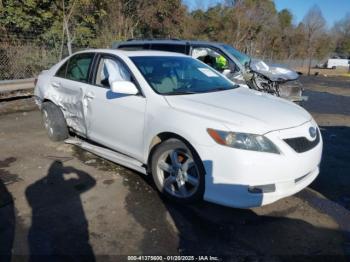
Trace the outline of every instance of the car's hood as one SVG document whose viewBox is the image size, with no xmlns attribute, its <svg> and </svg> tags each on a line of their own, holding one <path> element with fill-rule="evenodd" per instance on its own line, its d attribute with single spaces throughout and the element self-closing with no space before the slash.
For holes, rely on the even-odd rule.
<svg viewBox="0 0 350 262">
<path fill-rule="evenodd" d="M 311 119 L 310 114 L 299 106 L 291 102 L 263 93 L 241 87 L 233 90 L 199 94 L 166 96 L 165 97 L 171 107 L 175 109 L 219 122 L 220 122 L 233 131 L 241 131 L 259 134 L 263 134 L 271 131 L 289 128 L 301 125 Z"/>
<path fill-rule="evenodd" d="M 261 60 L 257 60 L 253 59 L 251 62 L 250 66 L 252 70 L 262 74 L 270 79 L 270 80 L 275 81 L 284 81 L 295 80 L 299 78 L 299 77 L 298 73 L 292 70 L 282 66 L 278 65 L 268 65 L 264 62 Z"/>
</svg>

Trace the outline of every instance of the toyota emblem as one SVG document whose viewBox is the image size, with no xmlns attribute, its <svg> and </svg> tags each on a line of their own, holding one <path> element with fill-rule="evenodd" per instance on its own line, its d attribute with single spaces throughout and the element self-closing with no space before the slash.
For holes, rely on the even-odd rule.
<svg viewBox="0 0 350 262">
<path fill-rule="evenodd" d="M 310 127 L 309 129 L 309 133 L 311 137 L 311 138 L 315 138 L 317 133 L 317 132 L 315 127 Z"/>
</svg>

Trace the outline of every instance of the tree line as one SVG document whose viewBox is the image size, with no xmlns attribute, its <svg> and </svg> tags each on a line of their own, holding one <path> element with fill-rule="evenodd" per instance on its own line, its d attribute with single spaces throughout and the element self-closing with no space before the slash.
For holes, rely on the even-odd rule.
<svg viewBox="0 0 350 262">
<path fill-rule="evenodd" d="M 350 13 L 341 19 L 330 29 L 326 27 L 326 22 L 320 10 L 317 6 L 312 7 L 299 24 L 293 24 L 293 15 L 289 10 L 285 9 L 278 11 L 272 0 L 224 0 L 220 3 L 205 10 L 198 8 L 189 10 L 181 0 L 8 0 L 0 0 L 0 41 L 35 41 L 49 45 L 58 50 L 61 55 L 66 52 L 71 52 L 74 47 L 82 48 L 87 47 L 110 47 L 112 42 L 134 38 L 176 38 L 208 40 L 228 43 L 240 50 L 253 56 L 271 60 L 302 59 L 308 59 L 311 65 L 311 59 L 322 59 L 333 53 L 346 56 L 350 56 Z"/>
</svg>

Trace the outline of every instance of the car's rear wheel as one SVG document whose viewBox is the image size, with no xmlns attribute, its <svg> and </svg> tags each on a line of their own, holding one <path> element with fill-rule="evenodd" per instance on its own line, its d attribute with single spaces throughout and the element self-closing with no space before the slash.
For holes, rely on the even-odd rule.
<svg viewBox="0 0 350 262">
<path fill-rule="evenodd" d="M 68 138 L 68 128 L 63 114 L 60 108 L 56 105 L 51 102 L 44 102 L 42 106 L 42 115 L 43 123 L 50 139 L 54 141 L 61 141 L 67 138 Z"/>
<path fill-rule="evenodd" d="M 153 179 L 159 191 L 169 198 L 176 201 L 183 202 L 193 202 L 202 199 L 204 192 L 205 183 L 204 178 L 204 167 L 197 153 L 189 146 L 177 139 L 170 139 L 157 146 L 152 157 L 152 173 Z"/>
</svg>

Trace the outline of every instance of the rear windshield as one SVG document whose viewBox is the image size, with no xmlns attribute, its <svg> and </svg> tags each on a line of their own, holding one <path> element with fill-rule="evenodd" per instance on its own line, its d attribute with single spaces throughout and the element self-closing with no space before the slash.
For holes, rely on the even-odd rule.
<svg viewBox="0 0 350 262">
<path fill-rule="evenodd" d="M 166 51 L 180 53 L 186 54 L 186 45 L 167 44 L 152 44 L 151 47 L 152 50 Z"/>
<path fill-rule="evenodd" d="M 118 49 L 129 51 L 142 50 L 147 50 L 149 47 L 149 45 L 143 44 L 136 44 L 132 45 L 122 45 L 118 46 Z"/>
</svg>

